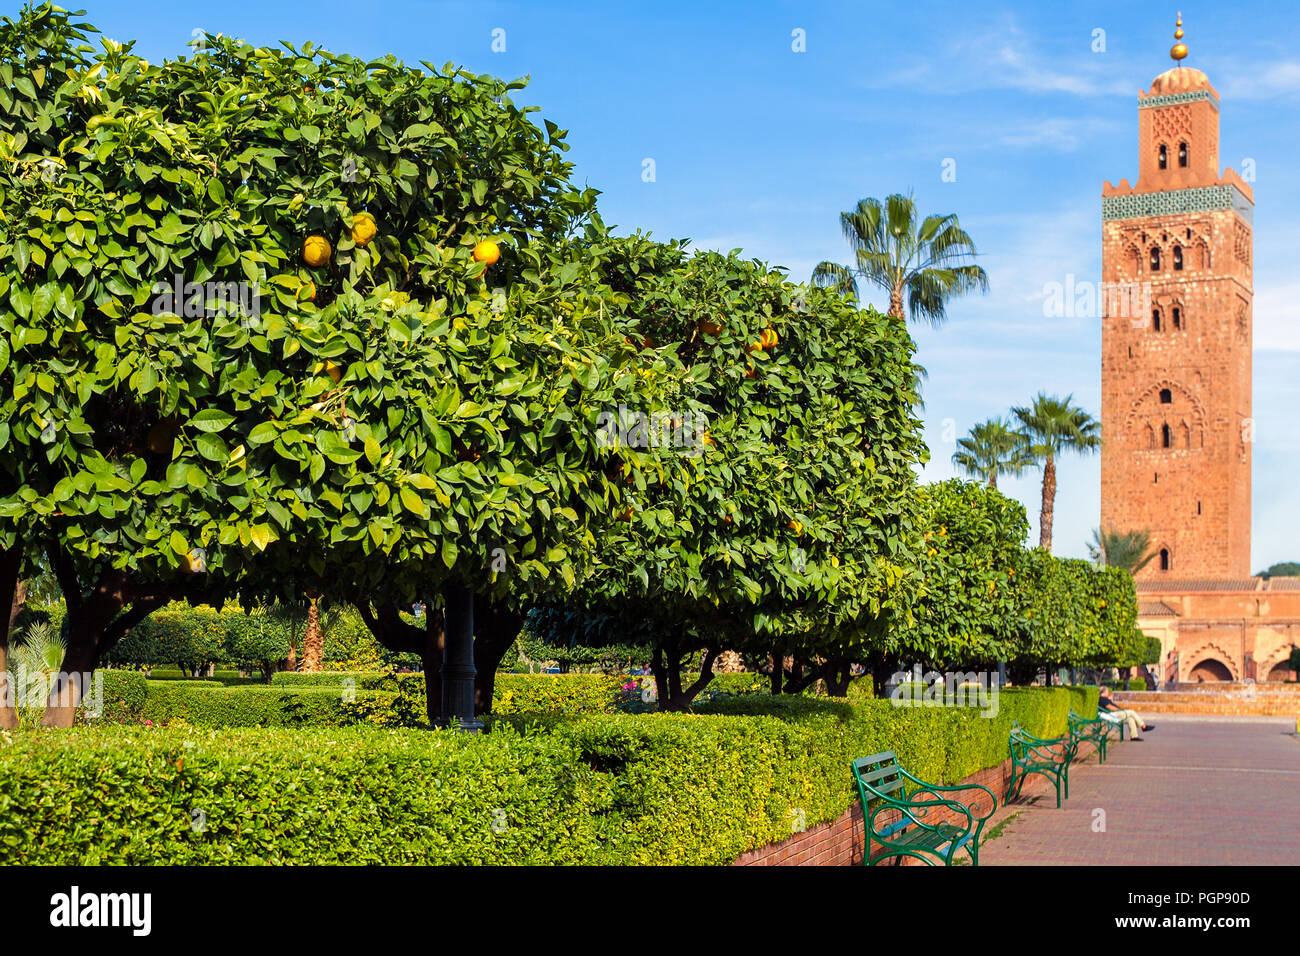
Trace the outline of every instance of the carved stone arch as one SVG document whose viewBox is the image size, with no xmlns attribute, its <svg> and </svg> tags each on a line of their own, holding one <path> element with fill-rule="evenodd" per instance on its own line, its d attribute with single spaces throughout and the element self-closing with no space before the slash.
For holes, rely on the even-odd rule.
<svg viewBox="0 0 1300 956">
<path fill-rule="evenodd" d="M 1210 661 L 1217 661 L 1227 669 L 1231 680 L 1240 680 L 1240 664 L 1236 661 L 1234 656 L 1225 650 L 1215 642 L 1211 641 L 1200 646 L 1188 656 L 1184 671 L 1189 676 L 1200 664 Z"/>
<path fill-rule="evenodd" d="M 1126 414 L 1123 427 L 1126 434 L 1133 434 L 1139 430 L 1137 424 L 1140 418 L 1155 421 L 1161 408 L 1159 397 L 1162 389 L 1169 389 L 1174 397 L 1178 412 L 1187 417 L 1189 429 L 1193 434 L 1204 429 L 1207 418 L 1204 406 L 1193 391 L 1179 382 L 1169 378 L 1162 378 L 1150 383 L 1141 389 L 1131 403 Z"/>
<path fill-rule="evenodd" d="M 1192 449 L 1192 430 L 1185 416 L 1177 427 L 1177 434 L 1179 442 L 1178 447 Z"/>
<path fill-rule="evenodd" d="M 1187 327 L 1187 310 L 1181 295 L 1173 294 L 1161 294 L 1152 299 L 1152 308 L 1158 308 L 1163 318 L 1162 330 L 1171 331 L 1185 331 Z M 1178 322 L 1174 320 L 1174 309 L 1178 309 Z"/>
<path fill-rule="evenodd" d="M 1264 681 L 1269 680 L 1269 675 L 1275 667 L 1289 661 L 1292 647 L 1284 642 L 1262 658 L 1257 658 L 1257 680 Z"/>
</svg>

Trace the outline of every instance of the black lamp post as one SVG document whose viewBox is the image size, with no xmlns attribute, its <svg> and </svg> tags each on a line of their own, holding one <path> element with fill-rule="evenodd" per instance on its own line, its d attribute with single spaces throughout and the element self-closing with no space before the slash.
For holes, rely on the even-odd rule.
<svg viewBox="0 0 1300 956">
<path fill-rule="evenodd" d="M 474 703 L 475 688 L 473 591 L 467 587 L 456 585 L 447 588 L 445 592 L 446 605 L 443 662 L 441 670 L 442 700 L 440 726 L 446 727 L 455 721 L 462 732 L 477 733 L 483 729 L 482 723 L 476 719 Z"/>
</svg>

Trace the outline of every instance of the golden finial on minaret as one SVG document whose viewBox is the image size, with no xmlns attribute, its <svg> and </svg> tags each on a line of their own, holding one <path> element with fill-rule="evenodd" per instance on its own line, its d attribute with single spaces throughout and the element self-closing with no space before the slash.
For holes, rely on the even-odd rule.
<svg viewBox="0 0 1300 956">
<path fill-rule="evenodd" d="M 1174 37 L 1178 42 L 1171 47 L 1170 55 L 1177 65 L 1181 65 L 1181 61 L 1187 56 L 1188 52 L 1187 45 L 1181 42 L 1184 32 L 1182 28 L 1181 13 L 1179 11 L 1177 19 Z"/>
</svg>

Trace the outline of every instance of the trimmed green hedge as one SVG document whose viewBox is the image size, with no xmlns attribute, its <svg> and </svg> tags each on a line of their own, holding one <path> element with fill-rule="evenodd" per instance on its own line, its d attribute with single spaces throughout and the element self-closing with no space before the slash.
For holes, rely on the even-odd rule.
<svg viewBox="0 0 1300 956">
<path fill-rule="evenodd" d="M 898 707 L 885 700 L 848 701 L 754 695 L 716 700 L 710 714 L 592 715 L 577 718 L 504 716 L 493 719 L 491 734 L 477 736 L 368 728 L 226 730 L 91 727 L 60 734 L 21 731 L 0 754 L 0 863 L 339 863 L 726 864 L 744 851 L 789 837 L 796 828 L 835 819 L 856 800 L 848 765 L 852 758 L 891 748 L 911 771 L 935 781 L 954 781 L 1005 759 L 1011 720 L 1049 737 L 1063 730 L 1068 708 L 1087 705 L 1083 690 L 1034 688 L 1002 690 L 996 717 L 968 708 Z M 295 697 L 335 697 L 332 689 L 297 691 Z M 239 691 L 198 688 L 189 695 L 239 695 Z"/>
<path fill-rule="evenodd" d="M 270 687 L 223 687 L 217 684 L 202 685 L 197 682 L 166 681 L 153 684 L 140 714 L 141 718 L 161 725 L 176 720 L 202 727 L 270 727 L 335 726 L 356 722 L 355 712 L 348 709 L 349 699 L 337 688 L 298 688 L 287 690 Z M 377 703 L 390 704 L 396 695 L 360 690 L 354 698 L 375 698 Z"/>
<path fill-rule="evenodd" d="M 622 686 L 630 679 L 617 676 L 578 674 L 551 675 L 498 673 L 495 679 L 493 709 L 496 714 L 539 713 L 582 714 L 614 712 L 623 693 Z M 371 672 L 332 672 L 302 673 L 284 672 L 273 675 L 272 686 L 290 688 L 313 687 L 341 687 L 345 680 L 353 680 L 357 690 L 377 690 L 394 692 L 408 699 L 418 698 L 422 712 L 426 676 L 416 673 L 390 675 Z"/>
<path fill-rule="evenodd" d="M 591 861 L 600 851 L 593 824 L 594 774 L 581 766 L 571 747 L 552 737 L 523 738 L 505 733 L 481 736 L 357 728 L 207 731 L 190 729 L 78 728 L 63 734 L 20 733 L 0 754 L 0 860 L 1 864 L 449 864 L 574 863 Z"/>
</svg>

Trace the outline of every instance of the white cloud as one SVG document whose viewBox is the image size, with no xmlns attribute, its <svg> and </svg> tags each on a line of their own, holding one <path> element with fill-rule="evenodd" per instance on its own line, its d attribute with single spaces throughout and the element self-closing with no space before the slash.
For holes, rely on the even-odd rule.
<svg viewBox="0 0 1300 956">
<path fill-rule="evenodd" d="M 1300 351 L 1300 280 L 1293 279 L 1280 282 L 1265 282 L 1257 279 L 1255 285 L 1256 293 L 1253 303 L 1254 349 L 1261 350 Z"/>
<path fill-rule="evenodd" d="M 1085 53 L 1056 61 L 1043 53 L 1043 45 L 1020 29 L 1012 17 L 1006 16 L 1000 26 L 991 27 L 980 33 L 970 34 L 968 21 L 961 21 L 959 32 L 945 43 L 943 54 L 933 58 L 934 66 L 910 64 L 867 81 L 868 87 L 925 87 L 929 92 L 966 95 L 976 89 L 1011 89 L 1034 94 L 1065 94 L 1082 97 L 1134 94 L 1133 84 L 1125 80 L 1107 57 Z"/>
<path fill-rule="evenodd" d="M 1221 69 L 1222 81 L 1214 84 L 1224 100 L 1258 100 L 1300 94 L 1300 61 L 1286 60 L 1265 64 L 1254 62 L 1228 62 Z"/>
</svg>

